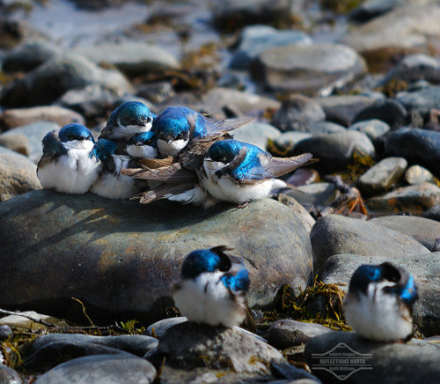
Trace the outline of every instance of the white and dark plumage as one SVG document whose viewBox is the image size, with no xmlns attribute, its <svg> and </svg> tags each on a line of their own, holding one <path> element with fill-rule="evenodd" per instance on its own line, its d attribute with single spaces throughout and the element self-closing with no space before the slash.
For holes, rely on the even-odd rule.
<svg viewBox="0 0 440 384">
<path fill-rule="evenodd" d="M 195 111 L 187 107 L 179 106 L 165 108 L 154 120 L 153 129 L 157 136 L 157 145 L 159 153 L 163 157 L 175 157 L 186 147 L 191 140 L 204 139 L 219 136 L 238 128 L 253 120 L 252 118 L 231 119 L 220 121 L 210 119 Z"/>
<path fill-rule="evenodd" d="M 103 138 L 108 139 L 116 140 L 120 139 L 124 140 L 128 140 L 138 133 L 148 132 L 152 129 L 154 116 L 155 116 L 143 102 L 133 101 L 129 101 L 122 104 L 112 112 L 105 127 L 100 134 L 99 139 Z"/>
<path fill-rule="evenodd" d="M 137 194 L 140 190 L 147 188 L 148 184 L 134 179 L 121 173 L 122 169 L 130 168 L 138 166 L 135 160 L 128 156 L 116 154 L 117 145 L 113 140 L 105 139 L 99 139 L 95 145 L 92 152 L 101 162 L 102 164 L 98 179 L 94 182 L 90 189 L 90 192 L 103 197 L 114 199 L 127 199 L 132 197 Z"/>
<path fill-rule="evenodd" d="M 418 297 L 417 288 L 413 276 L 403 269 L 395 266 L 388 262 L 377 265 L 362 265 L 354 272 L 349 285 L 349 291 L 344 301 L 344 311 L 346 319 L 356 332 L 368 339 L 379 342 L 404 341 L 411 339 L 413 331 L 413 321 L 412 312 L 413 306 Z"/>
<path fill-rule="evenodd" d="M 152 159 L 156 158 L 158 154 L 157 147 L 157 139 L 155 133 L 151 131 L 136 134 L 127 141 L 126 147 L 126 151 L 129 156 L 134 159 Z"/>
<path fill-rule="evenodd" d="M 268 153 L 253 145 L 231 139 L 209 142 L 209 149 L 205 150 L 202 158 L 198 157 L 187 156 L 179 162 L 154 169 L 140 169 L 134 169 L 123 171 L 124 174 L 137 178 L 158 181 L 162 183 L 158 188 L 154 188 L 141 196 L 141 203 L 148 203 L 155 200 L 164 198 L 173 201 L 177 201 L 186 204 L 190 203 L 208 208 L 223 200 L 244 207 L 249 201 L 269 197 L 274 189 L 285 188 L 288 184 L 276 178 L 292 171 L 301 166 L 316 162 L 310 153 L 288 158 L 275 158 Z"/>
<path fill-rule="evenodd" d="M 92 154 L 95 142 L 91 133 L 87 128 L 79 124 L 69 124 L 60 129 L 58 132 L 54 130 L 46 134 L 42 141 L 43 147 L 43 154 L 38 163 L 37 170 L 37 175 L 44 189 L 52 189 L 59 192 L 73 194 L 82 194 L 88 192 L 91 186 L 98 177 L 99 171 L 101 165 L 99 160 Z"/>
<path fill-rule="evenodd" d="M 212 326 L 220 326 L 231 327 L 240 325 L 245 319 L 248 311 L 245 295 L 249 288 L 249 273 L 243 264 L 236 258 L 228 256 L 225 252 L 229 250 L 226 246 L 219 246 L 215 248 L 196 250 L 187 255 L 182 265 L 180 281 L 175 284 L 173 291 L 173 297 L 176 305 L 182 315 L 187 317 L 189 321 L 208 324 Z"/>
</svg>

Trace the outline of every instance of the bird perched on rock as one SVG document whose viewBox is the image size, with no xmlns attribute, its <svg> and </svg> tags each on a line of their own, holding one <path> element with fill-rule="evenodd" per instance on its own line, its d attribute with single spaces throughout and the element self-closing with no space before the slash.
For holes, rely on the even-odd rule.
<svg viewBox="0 0 440 384">
<path fill-rule="evenodd" d="M 151 131 L 136 134 L 128 140 L 126 147 L 126 151 L 129 156 L 135 159 L 146 159 L 144 158 L 152 159 L 156 158 L 158 154 L 157 147 L 157 139 L 155 133 Z"/>
<path fill-rule="evenodd" d="M 101 165 L 99 160 L 94 156 L 93 151 L 95 141 L 90 131 L 82 125 L 78 124 L 69 124 L 60 129 L 58 132 L 54 130 L 46 134 L 42 141 L 43 147 L 43 154 L 38 163 L 37 170 L 37 175 L 43 187 L 47 189 L 53 189 L 59 192 L 75 194 L 82 194 L 87 192 L 98 177 L 99 171 Z"/>
<path fill-rule="evenodd" d="M 207 249 L 196 250 L 187 255 L 182 265 L 180 281 L 175 284 L 173 294 L 176 305 L 182 315 L 187 317 L 189 321 L 208 324 L 214 326 L 222 325 L 226 327 L 238 326 L 245 318 L 248 310 L 245 295 L 249 288 L 249 275 L 248 271 L 238 258 L 225 254 L 229 249 L 223 245 Z"/>
<path fill-rule="evenodd" d="M 218 121 L 205 117 L 201 114 L 187 107 L 178 106 L 174 107 L 169 107 L 165 109 L 154 119 L 153 128 L 157 136 L 157 144 L 160 155 L 164 157 L 170 156 L 175 157 L 186 147 L 191 140 L 196 139 L 202 139 L 214 136 L 220 136 L 241 126 L 253 120 L 252 118 L 232 119 L 222 121 Z"/>
<path fill-rule="evenodd" d="M 138 178 L 163 182 L 158 189 L 153 189 L 145 193 L 141 198 L 141 202 L 148 203 L 160 198 L 203 206 L 207 209 L 220 201 L 225 201 L 244 206 L 250 201 L 269 197 L 274 189 L 288 187 L 285 182 L 276 178 L 301 166 L 315 162 L 310 153 L 288 158 L 275 158 L 268 153 L 253 145 L 231 139 L 214 141 L 209 148 L 199 166 L 193 173 L 180 164 L 174 164 L 170 166 L 156 169 L 137 169 L 127 170 L 123 173 Z"/>
<path fill-rule="evenodd" d="M 131 197 L 138 193 L 139 191 L 148 187 L 148 183 L 136 180 L 121 173 L 121 169 L 137 167 L 136 159 L 135 161 L 128 156 L 115 154 L 118 146 L 115 141 L 107 139 L 99 139 L 95 145 L 92 152 L 95 157 L 101 161 L 101 168 L 98 179 L 94 182 L 89 191 L 103 197 L 115 199 L 126 199 Z"/>
<path fill-rule="evenodd" d="M 413 306 L 418 297 L 417 288 L 413 276 L 403 269 L 395 266 L 388 262 L 377 265 L 363 265 L 356 269 L 349 284 L 349 291 L 344 302 L 344 310 L 346 319 L 356 332 L 368 339 L 380 342 L 401 341 L 406 341 L 410 339 L 413 332 L 413 321 L 412 314 Z"/>
<path fill-rule="evenodd" d="M 122 104 L 112 112 L 106 126 L 101 132 L 99 138 L 112 139 L 114 140 L 119 139 L 128 140 L 136 134 L 151 131 L 153 124 L 153 119 L 155 115 L 151 112 L 147 106 L 141 102 L 135 101 L 129 101 Z"/>
</svg>

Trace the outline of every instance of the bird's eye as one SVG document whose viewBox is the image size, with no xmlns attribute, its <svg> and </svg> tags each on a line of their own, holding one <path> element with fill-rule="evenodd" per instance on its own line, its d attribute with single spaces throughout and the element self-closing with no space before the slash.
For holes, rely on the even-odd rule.
<svg viewBox="0 0 440 384">
<path fill-rule="evenodd" d="M 181 133 L 176 136 L 176 140 L 181 140 L 183 138 L 183 134 Z"/>
</svg>

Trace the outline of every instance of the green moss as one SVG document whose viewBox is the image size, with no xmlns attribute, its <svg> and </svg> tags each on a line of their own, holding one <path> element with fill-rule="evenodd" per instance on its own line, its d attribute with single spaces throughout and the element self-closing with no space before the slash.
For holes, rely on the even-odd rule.
<svg viewBox="0 0 440 384">
<path fill-rule="evenodd" d="M 331 11 L 340 14 L 345 14 L 360 6 L 363 2 L 363 0 L 320 0 L 321 7 L 326 10 L 330 10 Z"/>
</svg>

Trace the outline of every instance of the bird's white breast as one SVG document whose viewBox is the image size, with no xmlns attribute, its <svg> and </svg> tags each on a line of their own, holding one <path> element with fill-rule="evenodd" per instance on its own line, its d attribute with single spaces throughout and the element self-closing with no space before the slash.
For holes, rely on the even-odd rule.
<svg viewBox="0 0 440 384">
<path fill-rule="evenodd" d="M 349 293 L 344 303 L 344 311 L 347 322 L 351 325 L 356 332 L 367 338 L 372 340 L 385 342 L 406 339 L 413 331 L 412 318 L 407 308 L 399 300 L 398 296 L 391 294 L 386 294 L 382 291 L 383 285 L 379 284 L 369 284 L 368 295 L 360 294 L 359 299 L 356 295 Z"/>
<path fill-rule="evenodd" d="M 285 187 L 285 183 L 280 180 L 274 179 L 268 179 L 254 183 L 256 184 L 241 184 L 234 181 L 233 179 L 226 175 L 219 178 L 215 175 L 215 172 L 225 167 L 225 164 L 217 162 L 207 161 L 205 159 L 203 166 L 207 177 L 202 176 L 200 184 L 208 191 L 208 193 L 218 200 L 241 204 L 248 201 L 262 199 L 270 196 L 273 188 L 280 188 L 283 184 Z"/>
<path fill-rule="evenodd" d="M 168 156 L 172 156 L 172 157 L 176 156 L 181 152 L 183 148 L 185 148 L 189 141 L 190 140 L 183 140 L 183 139 L 171 141 L 169 142 L 165 140 L 159 139 L 158 138 L 157 143 L 158 150 L 161 155 L 165 157 Z"/>
<path fill-rule="evenodd" d="M 147 122 L 144 126 L 136 125 L 123 125 L 119 124 L 118 128 L 112 130 L 111 137 L 113 139 L 127 139 L 127 140 L 134 136 L 136 134 L 140 133 L 149 132 L 150 131 L 152 127 L 152 123 L 151 122 Z"/>
<path fill-rule="evenodd" d="M 124 175 L 120 173 L 121 169 L 127 168 L 129 164 L 129 158 L 125 156 L 112 155 L 115 161 L 116 171 L 114 174 L 104 169 L 97 180 L 91 187 L 90 192 L 100 196 L 112 199 L 127 199 L 135 196 L 140 191 L 139 186 L 134 178 Z"/>
<path fill-rule="evenodd" d="M 127 153 L 133 158 L 137 158 L 141 159 L 146 158 L 152 159 L 157 157 L 157 149 L 151 146 L 145 145 L 137 146 L 139 145 L 128 145 L 127 148 Z"/>
<path fill-rule="evenodd" d="M 98 177 L 101 165 L 99 161 L 94 157 L 90 158 L 89 154 L 93 147 L 92 141 L 79 141 L 65 145 L 68 149 L 68 153 L 42 165 L 38 169 L 37 173 L 43 188 L 55 190 L 62 193 L 81 194 L 88 192 L 91 186 Z"/>
<path fill-rule="evenodd" d="M 206 272 L 201 274 L 195 279 L 183 279 L 180 284 L 180 289 L 176 289 L 173 295 L 174 300 L 177 307 L 183 315 L 187 317 L 189 321 L 209 324 L 213 326 L 222 325 L 229 327 L 235 326 L 241 324 L 245 317 L 245 304 L 244 297 L 238 295 L 232 300 L 229 291 L 220 280 L 224 272 L 218 272 L 212 273 Z"/>
</svg>

